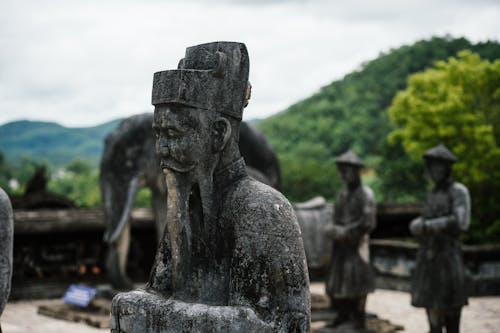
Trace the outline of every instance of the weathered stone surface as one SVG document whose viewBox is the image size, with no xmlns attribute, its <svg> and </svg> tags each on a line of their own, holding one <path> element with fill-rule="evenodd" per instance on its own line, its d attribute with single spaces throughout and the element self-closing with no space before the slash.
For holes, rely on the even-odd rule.
<svg viewBox="0 0 500 333">
<path fill-rule="evenodd" d="M 0 315 L 1 315 L 7 302 L 10 293 L 13 262 L 13 213 L 11 204 L 9 198 L 5 192 L 0 187 Z"/>
<path fill-rule="evenodd" d="M 153 86 L 153 103 L 155 107 L 153 126 L 156 137 L 156 149 L 167 185 L 167 208 L 166 225 L 146 290 L 119 294 L 113 300 L 111 311 L 112 317 L 112 332 L 236 332 L 308 332 L 310 321 L 309 281 L 303 246 L 296 217 L 289 202 L 276 190 L 249 177 L 238 147 L 239 126 L 242 112 L 249 98 L 248 70 L 248 55 L 244 44 L 228 42 L 216 42 L 188 48 L 178 70 L 156 73 Z"/>
<path fill-rule="evenodd" d="M 440 145 L 429 150 L 424 154 L 427 170 L 435 186 L 428 194 L 426 203 L 422 215 L 411 222 L 410 229 L 417 238 L 420 244 L 415 268 L 412 278 L 412 305 L 426 308 L 431 332 L 441 332 L 445 326 L 447 332 L 458 332 L 460 317 L 461 307 L 467 303 L 470 279 L 463 263 L 460 238 L 461 233 L 467 230 L 470 222 L 470 198 L 467 188 L 463 185 L 452 180 L 451 176 L 452 166 L 457 159 L 445 146 Z"/>
<path fill-rule="evenodd" d="M 317 197 L 308 201 L 294 204 L 294 209 L 301 229 L 307 260 L 309 270 L 323 270 L 330 265 L 332 239 L 325 231 L 332 222 L 333 218 L 333 204 L 327 203 L 323 197 Z"/>
</svg>

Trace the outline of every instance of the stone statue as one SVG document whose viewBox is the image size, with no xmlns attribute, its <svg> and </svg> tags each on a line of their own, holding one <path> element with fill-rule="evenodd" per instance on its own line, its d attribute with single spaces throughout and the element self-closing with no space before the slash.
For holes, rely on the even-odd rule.
<svg viewBox="0 0 500 333">
<path fill-rule="evenodd" d="M 412 221 L 410 225 L 410 230 L 417 238 L 420 244 L 416 265 L 412 278 L 412 288 L 411 293 L 413 306 L 426 308 L 431 333 L 442 332 L 445 326 L 447 333 L 459 332 L 460 315 L 462 306 L 467 305 L 468 281 L 468 275 L 462 260 L 460 234 L 469 228 L 470 212 L 470 198 L 467 188 L 463 185 L 452 180 L 451 176 L 452 166 L 456 161 L 456 157 L 443 144 L 426 151 L 424 155 L 427 172 L 434 183 L 434 187 L 428 194 L 422 216 Z"/>
<path fill-rule="evenodd" d="M 291 205 L 281 194 L 272 188 L 247 176 L 245 165 L 238 148 L 239 127 L 243 110 L 249 98 L 249 61 L 245 44 L 231 42 L 215 42 L 187 48 L 185 58 L 180 61 L 178 69 L 154 73 L 152 103 L 155 107 L 153 126 L 156 136 L 156 149 L 167 185 L 167 208 L 166 226 L 146 289 L 119 294 L 113 298 L 111 309 L 111 332 L 308 332 L 310 319 L 309 280 L 300 230 Z"/>
<path fill-rule="evenodd" d="M 332 223 L 333 217 L 333 205 L 327 202 L 325 198 L 321 197 L 316 197 L 307 201 L 293 204 L 294 209 L 301 231 L 310 276 L 313 277 L 319 274 L 324 275 L 325 270 L 330 264 L 330 254 L 332 243 L 331 236 L 324 232 Z"/>
<path fill-rule="evenodd" d="M 2 314 L 8 299 L 10 293 L 12 272 L 13 256 L 13 213 L 11 203 L 6 193 L 0 187 L 0 315 Z M 0 333 L 2 331 L 0 325 Z"/>
<path fill-rule="evenodd" d="M 152 206 L 155 217 L 157 236 L 161 239 L 166 217 L 166 186 L 158 160 L 155 154 L 154 134 L 152 129 L 153 113 L 145 113 L 126 118 L 111 132 L 106 137 L 100 165 L 100 186 L 105 216 L 106 229 L 104 240 L 108 246 L 106 265 L 108 276 L 113 288 L 119 290 L 129 290 L 133 288 L 132 283 L 126 274 L 127 259 L 130 242 L 130 215 L 138 189 L 143 186 L 147 187 L 151 190 L 152 198 Z M 278 160 L 273 148 L 265 136 L 253 125 L 242 122 L 240 128 L 239 148 L 244 159 L 250 176 L 277 189 L 280 183 L 280 169 Z"/>
<path fill-rule="evenodd" d="M 376 209 L 374 195 L 370 188 L 361 184 L 360 173 L 364 163 L 350 150 L 336 158 L 337 169 L 346 186 L 338 194 L 334 206 L 334 214 L 333 223 L 328 231 L 333 239 L 331 263 L 326 282 L 326 289 L 331 301 L 331 307 L 338 314 L 330 326 L 336 327 L 342 324 L 348 325 L 355 329 L 363 330 L 365 326 L 365 306 L 367 294 L 374 290 L 374 277 L 369 261 L 369 235 L 375 227 L 376 221 Z"/>
</svg>

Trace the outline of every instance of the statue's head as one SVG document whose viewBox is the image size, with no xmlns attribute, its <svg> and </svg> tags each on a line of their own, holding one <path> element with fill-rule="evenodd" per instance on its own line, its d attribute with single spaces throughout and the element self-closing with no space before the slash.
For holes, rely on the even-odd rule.
<svg viewBox="0 0 500 333">
<path fill-rule="evenodd" d="M 448 182 L 451 178 L 451 173 L 453 165 L 457 160 L 456 156 L 445 146 L 441 144 L 428 150 L 423 154 L 425 161 L 426 169 L 430 177 L 434 183 L 439 184 Z"/>
<path fill-rule="evenodd" d="M 247 51 L 244 44 L 232 42 L 215 42 L 187 48 L 185 56 L 179 63 L 179 68 L 155 73 L 153 85 L 152 103 L 155 107 L 153 126 L 156 134 L 156 150 L 159 156 L 161 168 L 166 172 L 189 174 L 197 178 L 212 174 L 218 165 L 223 154 L 239 156 L 237 144 L 243 109 L 248 102 L 250 85 L 248 81 L 249 63 Z"/>
<path fill-rule="evenodd" d="M 350 187 L 356 186 L 360 184 L 360 174 L 364 164 L 358 156 L 353 152 L 353 151 L 349 150 L 343 154 L 339 156 L 335 160 L 338 171 L 343 181 Z"/>
</svg>

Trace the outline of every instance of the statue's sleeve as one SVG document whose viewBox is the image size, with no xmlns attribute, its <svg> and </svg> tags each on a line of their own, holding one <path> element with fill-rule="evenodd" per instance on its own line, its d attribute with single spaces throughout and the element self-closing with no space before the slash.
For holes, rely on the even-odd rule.
<svg viewBox="0 0 500 333">
<path fill-rule="evenodd" d="M 425 220 L 425 228 L 429 233 L 452 232 L 463 232 L 468 229 L 470 222 L 470 197 L 467 188 L 463 185 L 459 183 L 454 183 L 451 188 L 452 207 L 452 211 L 450 215 L 443 216 Z"/>
<path fill-rule="evenodd" d="M 348 236 L 346 232 L 346 228 L 341 221 L 341 217 L 343 212 L 345 203 L 344 204 L 345 198 L 345 194 L 343 189 L 337 195 L 335 199 L 334 206 L 334 210 L 332 216 L 333 220 L 331 222 L 333 223 L 326 225 L 325 232 L 335 240 L 340 240 L 344 239 Z"/>
<path fill-rule="evenodd" d="M 245 213 L 236 230 L 236 238 L 231 267 L 230 305 L 239 306 L 247 306 L 253 309 L 260 319 L 274 326 L 276 332 L 309 332 L 310 312 L 309 284 L 307 266 L 299 227 L 294 213 L 290 204 L 278 201 L 260 205 Z"/>
<path fill-rule="evenodd" d="M 346 237 L 357 240 L 357 239 L 361 238 L 364 234 L 369 233 L 375 228 L 376 224 L 376 206 L 374 196 L 372 190 L 366 187 L 363 187 L 363 198 L 361 201 L 361 207 L 359 207 L 362 213 L 357 219 L 346 225 Z"/>
<path fill-rule="evenodd" d="M 470 196 L 467 188 L 463 185 L 459 183 L 455 183 L 453 187 L 452 193 L 453 205 L 453 215 L 455 216 L 456 220 L 457 227 L 463 232 L 469 229 L 470 221 Z"/>
<path fill-rule="evenodd" d="M 334 208 L 333 221 L 332 221 L 334 225 L 339 224 L 341 212 L 342 210 L 342 202 L 343 190 L 341 190 L 336 196 L 334 204 Z"/>
</svg>

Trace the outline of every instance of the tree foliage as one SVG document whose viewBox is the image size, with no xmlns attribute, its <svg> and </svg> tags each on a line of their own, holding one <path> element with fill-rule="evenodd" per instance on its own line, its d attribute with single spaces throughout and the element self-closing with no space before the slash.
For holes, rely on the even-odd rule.
<svg viewBox="0 0 500 333">
<path fill-rule="evenodd" d="M 500 241 L 500 235 L 495 233 L 500 230 L 500 211 L 498 204 L 500 197 L 500 61 L 481 60 L 480 56 L 469 51 L 461 51 L 457 57 L 452 57 L 445 61 L 439 61 L 431 68 L 409 77 L 407 88 L 397 94 L 389 110 L 389 114 L 397 128 L 390 133 L 389 139 L 392 143 L 399 141 L 414 161 L 421 161 L 423 152 L 433 146 L 443 142 L 460 158 L 454 169 L 454 175 L 470 189 L 473 205 L 474 222 L 472 236 L 478 238 L 497 236 Z"/>
<path fill-rule="evenodd" d="M 12 176 L 11 174 L 11 170 L 10 166 L 8 162 L 5 158 L 2 152 L 0 150 L 0 187 L 7 191 L 8 191 L 9 185 L 8 183 Z"/>
<path fill-rule="evenodd" d="M 261 121 L 258 126 L 272 142 L 280 158 L 288 162 L 281 167 L 284 173 L 283 182 L 291 185 L 284 188 L 284 193 L 291 198 L 326 195 L 332 190 L 329 183 L 316 187 L 314 193 L 296 184 L 291 186 L 294 180 L 286 177 L 293 175 L 287 168 L 310 175 L 312 183 L 320 183 L 321 173 L 305 169 L 313 163 L 300 167 L 305 152 L 309 151 L 307 157 L 323 163 L 342 153 L 348 149 L 352 149 L 362 157 L 369 168 L 374 168 L 379 178 L 375 190 L 378 200 L 400 201 L 409 199 L 414 200 L 421 198 L 424 192 L 423 170 L 408 157 L 399 143 L 389 143 L 386 139 L 389 132 L 394 129 L 388 117 L 387 110 L 397 92 L 406 87 L 408 75 L 425 69 L 431 66 L 437 61 L 446 59 L 464 49 L 470 49 L 491 60 L 500 57 L 500 44 L 496 42 L 488 42 L 472 44 L 464 38 L 435 37 L 428 40 L 419 41 L 414 44 L 391 50 L 364 64 L 359 69 L 328 85 L 312 96 L 291 106 L 282 112 Z M 409 187 L 408 178 L 412 182 Z"/>
<path fill-rule="evenodd" d="M 97 207 L 101 205 L 101 199 L 99 185 L 99 176 L 98 171 L 85 161 L 76 158 L 57 174 L 51 176 L 48 185 L 48 189 L 49 191 L 66 197 L 72 200 L 80 207 Z"/>
</svg>

